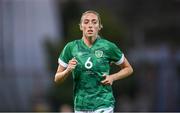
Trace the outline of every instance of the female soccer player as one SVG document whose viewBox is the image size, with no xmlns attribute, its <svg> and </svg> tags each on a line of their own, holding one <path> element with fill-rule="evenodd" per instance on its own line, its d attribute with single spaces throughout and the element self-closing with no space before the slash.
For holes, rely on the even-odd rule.
<svg viewBox="0 0 180 113">
<path fill-rule="evenodd" d="M 74 83 L 74 105 L 75 113 L 85 113 L 89 112 L 96 113 L 113 113 L 115 99 L 114 99 L 111 86 L 114 81 L 124 78 L 132 74 L 133 70 L 131 66 L 128 61 L 118 47 L 113 43 L 99 36 L 98 33 L 101 30 L 102 26 L 100 17 L 98 13 L 94 11 L 89 10 L 82 14 L 80 25 L 80 29 L 82 32 L 82 38 L 68 43 L 64 48 L 59 57 L 58 61 L 59 65 L 57 71 L 55 75 L 55 82 L 61 82 L 65 80 L 70 74 L 72 72 Z M 109 73 L 110 69 L 110 65 L 113 61 L 121 69 L 117 73 L 111 74 Z"/>
</svg>

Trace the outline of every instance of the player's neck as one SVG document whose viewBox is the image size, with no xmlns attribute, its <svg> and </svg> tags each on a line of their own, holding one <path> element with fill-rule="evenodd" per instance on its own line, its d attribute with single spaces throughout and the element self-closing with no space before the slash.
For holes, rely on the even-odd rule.
<svg viewBox="0 0 180 113">
<path fill-rule="evenodd" d="M 89 47 L 91 47 L 97 38 L 97 36 L 95 37 L 87 37 L 83 36 L 83 40 L 85 44 Z"/>
</svg>

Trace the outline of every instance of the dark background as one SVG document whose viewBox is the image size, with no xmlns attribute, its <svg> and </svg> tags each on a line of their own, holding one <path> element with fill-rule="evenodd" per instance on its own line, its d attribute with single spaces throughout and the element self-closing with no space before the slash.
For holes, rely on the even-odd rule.
<svg viewBox="0 0 180 113">
<path fill-rule="evenodd" d="M 114 94 L 116 101 L 115 111 L 180 111 L 180 52 L 179 48 L 180 36 L 180 0 L 93 0 L 21 0 L 0 0 L 0 101 L 0 111 L 63 111 L 62 106 L 66 105 L 68 110 L 72 110 L 73 102 L 72 92 L 73 86 L 72 78 L 70 77 L 62 84 L 55 84 L 53 80 L 58 65 L 57 60 L 60 53 L 66 43 L 73 40 L 81 38 L 81 32 L 78 26 L 82 13 L 88 10 L 96 10 L 100 15 L 102 20 L 103 28 L 100 32 L 100 35 L 113 42 L 122 50 L 132 66 L 134 70 L 133 76 L 114 82 L 113 86 Z M 116 72 L 118 67 L 112 66 L 111 73 Z"/>
</svg>

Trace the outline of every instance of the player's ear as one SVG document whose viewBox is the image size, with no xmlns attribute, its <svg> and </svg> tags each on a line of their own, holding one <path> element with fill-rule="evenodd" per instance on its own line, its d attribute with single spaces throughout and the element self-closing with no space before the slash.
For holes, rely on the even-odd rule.
<svg viewBox="0 0 180 113">
<path fill-rule="evenodd" d="M 100 24 L 99 27 L 99 31 L 104 27 Z"/>
<path fill-rule="evenodd" d="M 82 31 L 82 26 L 80 22 L 79 26 L 81 31 Z"/>
</svg>

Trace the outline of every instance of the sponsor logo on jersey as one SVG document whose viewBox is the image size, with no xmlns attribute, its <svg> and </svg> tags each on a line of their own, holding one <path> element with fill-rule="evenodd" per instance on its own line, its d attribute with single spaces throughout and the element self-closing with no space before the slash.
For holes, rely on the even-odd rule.
<svg viewBox="0 0 180 113">
<path fill-rule="evenodd" d="M 102 57 L 103 55 L 103 51 L 99 50 L 96 50 L 95 52 L 95 56 L 98 58 Z"/>
</svg>

